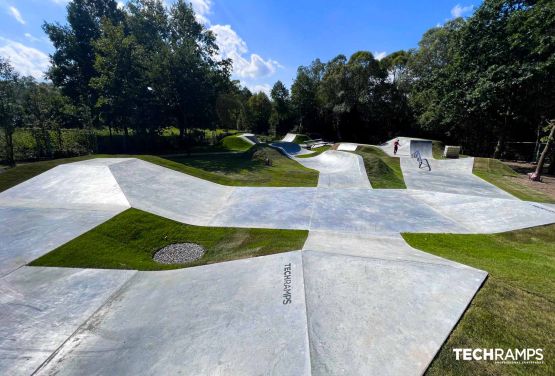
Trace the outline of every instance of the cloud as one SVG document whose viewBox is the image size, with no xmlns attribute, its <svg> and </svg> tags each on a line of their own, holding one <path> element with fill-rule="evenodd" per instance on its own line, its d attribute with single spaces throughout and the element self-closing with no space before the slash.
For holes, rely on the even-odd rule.
<svg viewBox="0 0 555 376">
<path fill-rule="evenodd" d="M 14 6 L 9 6 L 9 12 L 12 17 L 16 19 L 19 23 L 24 25 L 26 23 L 18 9 Z"/>
<path fill-rule="evenodd" d="M 190 0 L 190 2 L 196 15 L 197 21 L 203 24 L 210 24 L 210 20 L 206 17 L 211 13 L 212 0 Z"/>
<path fill-rule="evenodd" d="M 267 95 L 270 96 L 270 91 L 271 93 L 272 86 L 268 84 L 242 84 L 245 86 L 254 94 L 259 92 L 263 92 Z"/>
<path fill-rule="evenodd" d="M 37 79 L 40 80 L 44 79 L 44 73 L 49 67 L 50 63 L 48 55 L 39 50 L 25 45 L 15 41 L 0 37 L 0 55 L 8 58 L 14 68 L 20 73 L 25 76 L 32 76 Z"/>
<path fill-rule="evenodd" d="M 34 36 L 30 33 L 29 34 L 28 32 L 24 34 L 25 37 L 32 42 L 36 42 L 40 41 L 40 39 Z"/>
<path fill-rule="evenodd" d="M 374 52 L 373 54 L 375 59 L 377 60 L 381 60 L 387 56 L 387 52 L 385 51 L 381 51 L 383 52 Z"/>
<path fill-rule="evenodd" d="M 474 5 L 462 6 L 460 4 L 456 4 L 451 10 L 451 14 L 453 18 L 457 18 L 462 17 L 472 12 L 474 8 Z"/>
<path fill-rule="evenodd" d="M 232 29 L 230 25 L 214 25 L 209 28 L 216 35 L 216 42 L 220 49 L 219 54 L 222 59 L 229 58 L 233 60 L 233 72 L 237 77 L 244 78 L 254 78 L 267 77 L 272 75 L 276 72 L 277 68 L 282 66 L 277 61 L 269 59 L 266 60 L 256 53 L 248 54 L 248 48 L 246 42 Z"/>
</svg>

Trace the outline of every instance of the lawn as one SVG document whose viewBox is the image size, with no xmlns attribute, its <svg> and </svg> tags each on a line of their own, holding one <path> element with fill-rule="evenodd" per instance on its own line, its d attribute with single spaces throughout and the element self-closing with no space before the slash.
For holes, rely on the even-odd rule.
<svg viewBox="0 0 555 376">
<path fill-rule="evenodd" d="M 223 152 L 240 152 L 249 150 L 253 145 L 245 140 L 245 139 L 237 135 L 231 135 L 223 138 L 221 141 L 214 145 L 204 146 L 197 146 L 192 148 L 191 151 L 193 153 L 200 153 Z"/>
<path fill-rule="evenodd" d="M 553 359 L 555 344 L 555 270 L 555 224 L 539 227 L 491 235 L 419 234 L 403 234 L 404 238 L 411 246 L 439 256 L 487 271 L 489 277 L 427 371 L 428 375 L 540 375 L 555 374 L 555 363 Z M 505 364 L 498 364 L 488 361 L 456 361 L 452 348 L 543 348 L 545 364 L 541 365 Z"/>
<path fill-rule="evenodd" d="M 301 134 L 297 134 L 294 140 L 293 139 L 293 143 L 299 144 L 303 144 L 311 139 L 310 138 L 308 135 Z"/>
<path fill-rule="evenodd" d="M 135 209 L 129 209 L 117 216 L 30 263 L 33 266 L 96 268 L 147 270 L 163 270 L 181 268 L 297 250 L 301 250 L 309 231 L 299 230 L 287 230 L 201 227 L 183 224 Z M 186 264 L 170 265 L 159 264 L 151 259 L 157 250 L 167 245 L 181 242 L 192 242 L 202 245 L 206 251 L 201 259 Z"/>
<path fill-rule="evenodd" d="M 313 151 L 309 154 L 298 155 L 295 157 L 300 158 L 309 158 L 314 157 L 330 149 L 332 147 L 328 145 L 326 145 L 324 146 L 318 147 L 310 150 Z"/>
<path fill-rule="evenodd" d="M 355 153 L 362 156 L 368 177 L 373 188 L 378 189 L 405 189 L 406 187 L 400 165 L 400 159 L 389 156 L 379 148 L 371 146 L 359 146 Z"/>
<path fill-rule="evenodd" d="M 185 156 L 161 158 L 157 157 L 140 158 L 148 161 L 217 183 L 225 185 L 240 186 L 307 187 L 316 187 L 318 179 L 318 172 L 307 168 L 288 158 L 275 149 L 264 145 L 257 145 L 245 152 L 234 154 L 222 154 L 195 156 Z M 266 158 L 270 161 L 271 165 L 266 165 Z"/>
<path fill-rule="evenodd" d="M 74 162 L 94 158 L 119 157 L 134 157 L 184 173 L 224 185 L 237 186 L 273 186 L 277 187 L 296 186 L 316 187 L 318 179 L 318 172 L 304 167 L 298 163 L 286 157 L 274 149 L 263 145 L 258 145 L 244 152 L 231 154 L 214 154 L 164 157 L 149 155 L 94 155 L 29 163 L 21 165 L 0 173 L 0 192 L 31 178 L 61 164 Z M 265 160 L 267 156 L 271 161 L 271 166 L 266 165 Z"/>
<path fill-rule="evenodd" d="M 550 203 L 555 203 L 555 200 L 549 196 L 543 193 L 521 184 L 513 178 L 519 175 L 516 172 L 499 160 L 487 158 L 475 158 L 473 172 L 477 176 L 515 196 L 520 199 L 530 201 Z"/>
</svg>

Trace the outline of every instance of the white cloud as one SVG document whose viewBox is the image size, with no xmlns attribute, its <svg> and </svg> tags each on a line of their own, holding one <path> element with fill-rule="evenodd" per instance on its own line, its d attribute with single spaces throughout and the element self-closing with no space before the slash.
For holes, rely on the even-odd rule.
<svg viewBox="0 0 555 376">
<path fill-rule="evenodd" d="M 385 51 L 381 51 L 383 52 L 374 52 L 373 54 L 375 59 L 377 60 L 381 60 L 387 56 L 387 52 Z"/>
<path fill-rule="evenodd" d="M 237 77 L 244 78 L 254 78 L 267 77 L 272 75 L 276 72 L 277 68 L 282 66 L 276 61 L 270 59 L 266 60 L 259 55 L 254 53 L 249 55 L 246 42 L 232 29 L 230 25 L 214 25 L 209 28 L 216 35 L 216 42 L 220 49 L 219 53 L 220 57 L 224 59 L 229 58 L 233 60 L 233 72 Z"/>
<path fill-rule="evenodd" d="M 457 18 L 465 16 L 467 14 L 471 13 L 474 8 L 474 5 L 462 6 L 460 4 L 456 4 L 451 10 L 451 14 L 453 18 Z"/>
<path fill-rule="evenodd" d="M 11 16 L 17 20 L 17 22 L 21 23 L 22 24 L 26 24 L 26 23 L 18 9 L 14 6 L 9 6 L 9 9 L 8 7 Z"/>
<path fill-rule="evenodd" d="M 247 87 L 253 94 L 260 92 L 263 92 L 269 96 L 272 88 L 272 86 L 268 84 L 249 84 L 243 83 L 243 85 Z"/>
<path fill-rule="evenodd" d="M 44 73 L 49 67 L 50 63 L 48 55 L 37 49 L 26 46 L 18 42 L 1 37 L 0 38 L 0 55 L 9 59 L 13 67 L 21 74 L 27 76 L 32 76 L 40 80 L 44 79 Z"/>
<path fill-rule="evenodd" d="M 125 7 L 125 3 L 123 1 L 119 1 L 117 2 L 117 6 L 119 9 L 123 9 Z"/>
<path fill-rule="evenodd" d="M 24 34 L 25 37 L 32 42 L 36 42 L 41 40 L 40 39 L 34 36 L 30 33 L 29 34 L 28 32 Z"/>
</svg>

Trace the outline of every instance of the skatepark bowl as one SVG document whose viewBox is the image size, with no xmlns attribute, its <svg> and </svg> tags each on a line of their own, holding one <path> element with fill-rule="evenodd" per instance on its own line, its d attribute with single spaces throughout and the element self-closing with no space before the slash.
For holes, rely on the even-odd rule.
<svg viewBox="0 0 555 376">
<path fill-rule="evenodd" d="M 430 159 L 431 171 L 420 170 L 410 155 L 410 140 L 402 139 L 399 155 L 407 189 L 373 190 L 359 155 L 350 152 L 352 144 L 308 158 L 289 157 L 321 173 L 317 188 L 236 187 L 219 185 L 134 158 L 95 159 L 58 166 L 0 194 L 0 374 L 75 375 L 167 374 L 210 375 L 422 375 L 487 277 L 488 273 L 411 248 L 402 238 L 400 232 L 455 233 L 492 233 L 555 223 L 555 211 L 549 206 L 519 200 L 472 174 L 471 158 L 445 161 Z M 103 223 L 131 207 L 187 224 L 202 226 L 309 230 L 309 235 L 301 250 L 169 271 L 113 270 L 26 266 L 30 262 Z M 288 144 L 295 135 L 289 135 L 280 148 L 302 152 Z M 381 147 L 391 154 L 391 142 Z"/>
</svg>

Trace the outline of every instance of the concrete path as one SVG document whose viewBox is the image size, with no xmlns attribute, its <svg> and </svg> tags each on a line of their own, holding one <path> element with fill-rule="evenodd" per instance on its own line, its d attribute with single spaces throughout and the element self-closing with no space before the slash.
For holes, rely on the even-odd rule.
<svg viewBox="0 0 555 376">
<path fill-rule="evenodd" d="M 422 232 L 485 233 L 555 223 L 555 210 L 545 205 L 492 196 L 459 193 L 474 192 L 471 185 L 458 193 L 433 192 L 422 190 L 373 190 L 368 187 L 337 187 L 334 178 L 316 188 L 258 188 L 221 186 L 136 159 L 104 159 L 80 162 L 54 169 L 0 194 L 0 370 L 0 374 L 62 374 L 184 374 L 367 375 L 418 375 L 423 373 L 487 276 L 484 272 L 413 249 L 398 234 L 403 231 Z M 152 272 L 34 268 L 23 265 L 110 218 L 130 206 L 194 225 L 310 229 L 309 237 L 301 251 L 172 271 Z M 353 169 L 356 154 L 334 152 L 332 161 L 319 160 L 323 175 L 329 174 L 335 161 L 343 159 L 343 176 Z"/>
</svg>

